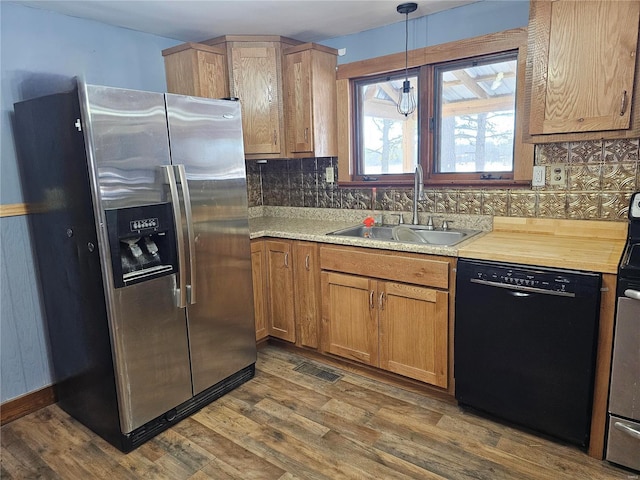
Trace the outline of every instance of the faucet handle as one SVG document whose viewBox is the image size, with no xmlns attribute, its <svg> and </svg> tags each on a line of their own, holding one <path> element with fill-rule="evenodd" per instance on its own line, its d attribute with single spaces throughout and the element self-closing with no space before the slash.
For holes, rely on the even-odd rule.
<svg viewBox="0 0 640 480">
<path fill-rule="evenodd" d="M 434 225 L 432 216 L 429 216 L 427 220 L 426 227 L 427 230 L 432 230 L 434 229 Z"/>
<path fill-rule="evenodd" d="M 398 217 L 398 224 L 400 225 L 404 224 L 404 218 L 402 213 L 396 213 L 398 214 L 393 214 L 393 215 Z"/>
<path fill-rule="evenodd" d="M 442 229 L 444 231 L 450 230 L 449 229 L 449 223 L 451 223 L 454 221 L 450 220 L 443 220 Z"/>
</svg>

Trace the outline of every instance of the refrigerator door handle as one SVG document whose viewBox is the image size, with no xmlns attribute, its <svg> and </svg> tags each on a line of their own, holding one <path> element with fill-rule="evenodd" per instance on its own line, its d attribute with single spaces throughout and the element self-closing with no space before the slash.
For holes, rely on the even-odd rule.
<svg viewBox="0 0 640 480">
<path fill-rule="evenodd" d="M 177 245 L 178 267 L 179 286 L 176 292 L 177 304 L 178 308 L 185 308 L 187 303 L 185 269 L 186 271 L 186 265 L 184 249 L 184 239 L 181 233 L 182 223 L 182 215 L 180 207 L 176 178 L 173 169 L 172 165 L 163 165 L 162 168 L 165 172 L 167 182 L 169 186 L 173 211 Z"/>
<path fill-rule="evenodd" d="M 190 304 L 196 304 L 196 258 L 195 239 L 191 203 L 189 187 L 187 181 L 185 168 L 183 164 L 176 165 L 182 190 L 187 228 L 187 233 L 189 248 L 190 284 L 187 287 L 188 300 Z"/>
</svg>

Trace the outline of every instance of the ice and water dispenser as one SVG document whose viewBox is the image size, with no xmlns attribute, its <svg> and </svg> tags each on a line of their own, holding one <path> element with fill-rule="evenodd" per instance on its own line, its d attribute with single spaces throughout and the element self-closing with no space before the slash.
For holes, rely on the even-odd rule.
<svg viewBox="0 0 640 480">
<path fill-rule="evenodd" d="M 111 251 L 111 257 L 115 288 L 119 288 L 161 276 L 177 272 L 177 259 L 173 217 L 170 203 L 148 205 L 109 210 L 105 211 Z"/>
</svg>

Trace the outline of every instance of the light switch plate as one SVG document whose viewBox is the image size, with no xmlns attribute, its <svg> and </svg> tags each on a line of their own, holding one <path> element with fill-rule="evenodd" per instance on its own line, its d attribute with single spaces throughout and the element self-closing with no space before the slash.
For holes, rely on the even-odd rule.
<svg viewBox="0 0 640 480">
<path fill-rule="evenodd" d="M 335 179 L 334 178 L 334 171 L 333 167 L 326 167 L 325 173 L 326 177 L 326 182 L 330 184 L 333 183 L 334 183 Z"/>
<path fill-rule="evenodd" d="M 553 164 L 549 166 L 550 170 L 550 174 L 549 185 L 566 185 L 566 168 L 565 164 Z"/>
<path fill-rule="evenodd" d="M 545 184 L 545 176 L 546 170 L 545 166 L 541 165 L 543 166 L 535 166 L 533 167 L 533 171 L 532 186 L 544 186 Z"/>
</svg>

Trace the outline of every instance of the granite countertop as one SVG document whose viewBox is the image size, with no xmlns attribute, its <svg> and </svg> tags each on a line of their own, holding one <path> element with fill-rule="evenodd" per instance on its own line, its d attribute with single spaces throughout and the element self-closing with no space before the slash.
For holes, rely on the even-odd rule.
<svg viewBox="0 0 640 480">
<path fill-rule="evenodd" d="M 451 247 L 434 245 L 405 243 L 382 240 L 326 235 L 334 231 L 361 224 L 368 215 L 382 219 L 383 223 L 397 221 L 397 217 L 393 217 L 388 213 L 365 211 L 320 209 L 293 207 L 261 207 L 261 211 L 254 207 L 249 217 L 250 238 L 274 237 L 351 246 L 447 256 L 458 256 L 458 249 L 472 241 L 490 230 L 490 219 L 485 216 L 439 215 L 433 214 L 434 223 L 439 226 L 444 218 L 453 223 L 453 227 L 478 230 L 482 230 L 481 233 Z M 420 220 L 425 222 L 427 214 Z"/>
<path fill-rule="evenodd" d="M 249 225 L 251 238 L 272 237 L 342 245 L 437 255 L 491 260 L 539 266 L 576 269 L 615 274 L 625 244 L 627 223 L 620 222 L 497 217 L 468 215 L 420 214 L 420 224 L 425 224 L 428 216 L 432 216 L 437 227 L 445 219 L 453 223 L 454 228 L 480 230 L 480 233 L 451 247 L 327 235 L 333 231 L 361 224 L 364 218 L 371 215 L 386 224 L 397 222 L 396 212 L 379 212 L 351 210 L 320 209 L 296 207 L 253 207 L 250 211 Z M 405 221 L 410 218 L 410 213 L 404 212 Z"/>
</svg>

